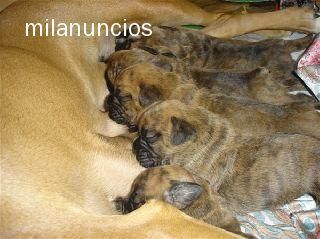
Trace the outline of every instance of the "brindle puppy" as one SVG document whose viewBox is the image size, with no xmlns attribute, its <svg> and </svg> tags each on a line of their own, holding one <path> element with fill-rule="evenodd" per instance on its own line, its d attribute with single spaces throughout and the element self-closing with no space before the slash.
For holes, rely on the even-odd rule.
<svg viewBox="0 0 320 239">
<path fill-rule="evenodd" d="M 223 92 L 230 95 L 253 98 L 260 98 L 253 95 L 252 92 L 248 92 L 249 88 L 249 81 L 256 81 L 257 75 L 261 75 L 259 78 L 259 87 L 267 89 L 264 91 L 271 92 L 265 96 L 265 98 L 274 100 L 275 97 L 270 97 L 270 93 L 274 94 L 275 90 L 279 95 L 279 87 L 282 88 L 280 83 L 271 79 L 269 70 L 263 68 L 259 68 L 249 72 L 227 72 L 215 70 L 199 69 L 190 67 L 177 58 L 165 56 L 152 48 L 145 47 L 144 50 L 138 49 L 117 51 L 110 56 L 106 62 L 107 66 L 105 74 L 106 83 L 110 92 L 113 93 L 115 86 L 121 79 L 121 73 L 127 69 L 143 63 L 148 63 L 167 72 L 173 72 L 180 75 L 184 78 L 186 83 L 194 83 L 200 87 L 205 87 L 210 89 L 214 92 Z M 146 75 L 146 81 L 151 77 Z M 254 89 L 250 89 L 250 91 L 259 90 L 256 88 Z M 286 87 L 285 91 L 288 91 L 288 87 Z"/>
<path fill-rule="evenodd" d="M 110 92 L 105 101 L 105 108 L 109 113 L 109 117 L 117 123 L 127 125 L 130 132 L 134 132 L 136 129 L 134 122 L 139 111 L 156 101 L 161 100 L 168 99 L 176 88 L 181 85 L 193 83 L 195 81 L 184 74 L 178 74 L 175 72 L 166 71 L 147 63 L 143 64 L 136 64 L 126 68 L 119 73 L 117 69 L 119 68 L 123 69 L 126 62 L 131 62 L 124 60 L 119 61 L 114 59 L 118 59 L 118 55 L 125 52 L 120 52 L 107 63 L 115 70 L 107 70 L 106 79 L 108 88 Z M 120 57 L 120 59 L 125 59 L 127 58 Z M 124 56 L 128 56 L 128 54 L 124 54 Z"/>
<path fill-rule="evenodd" d="M 234 148 L 235 143 L 253 145 L 255 141 L 265 137 L 270 137 L 275 134 L 295 134 L 308 132 L 309 135 L 320 141 L 320 130 L 319 113 L 312 111 L 308 122 L 301 121 L 309 119 L 304 117 L 308 114 L 300 114 L 295 112 L 294 109 L 278 109 L 281 111 L 275 111 L 271 108 L 265 108 L 255 105 L 248 105 L 237 110 L 239 106 L 231 104 L 225 96 L 219 97 L 214 96 L 216 101 L 216 105 L 215 109 L 220 114 L 215 114 L 196 104 L 187 105 L 177 100 L 171 100 L 155 103 L 143 111 L 137 121 L 140 131 L 140 137 L 136 139 L 133 145 L 134 151 L 140 164 L 145 167 L 151 167 L 171 163 L 177 163 L 175 160 L 178 156 L 179 165 L 186 166 L 181 164 L 180 158 L 193 158 L 192 163 L 187 160 L 188 164 L 207 165 L 208 162 L 202 162 L 198 160 L 199 155 L 209 161 L 215 149 L 223 145 L 223 148 L 230 149 Z M 188 150 L 180 152 L 181 147 L 174 147 L 179 145 L 185 141 L 187 146 L 192 150 L 198 147 L 198 150 L 192 153 Z M 205 144 L 207 149 L 194 144 L 196 142 Z M 180 134 L 179 131 L 175 131 L 176 128 L 184 130 L 185 134 Z M 166 141 L 170 135 L 173 137 L 170 141 Z M 221 156 L 221 151 L 217 150 L 216 153 Z M 297 104 L 297 112 L 301 112 Z M 270 111 L 270 117 L 265 117 L 268 113 Z M 176 135 L 172 135 L 171 131 L 176 132 Z M 158 142 L 161 137 L 164 141 Z M 208 100 L 208 95 L 203 98 Z M 249 112 L 256 109 L 256 112 Z M 152 130 L 148 129 L 150 125 Z M 175 149 L 180 151 L 171 151 Z M 203 171 L 210 170 L 208 168 Z"/>
<path fill-rule="evenodd" d="M 320 165 L 320 139 L 313 137 L 295 134 L 270 134 L 266 136 L 253 138 L 240 136 L 236 134 L 232 123 L 227 120 L 200 107 L 190 107 L 177 101 L 168 101 L 156 103 L 141 114 L 138 124 L 140 136 L 134 143 L 134 150 L 140 163 L 146 167 L 159 166 L 165 164 L 179 165 L 202 179 L 200 185 L 207 181 L 210 185 L 211 197 L 214 203 L 208 203 L 207 199 L 197 202 L 203 206 L 190 207 L 190 211 L 195 210 L 194 215 L 214 224 L 221 219 L 218 212 L 220 207 L 231 211 L 228 215 L 277 207 L 307 193 L 314 195 L 319 203 L 320 195 L 320 179 L 319 175 Z M 128 200 L 133 197 L 134 193 L 138 194 L 138 198 L 143 198 L 147 195 L 151 198 L 149 190 L 139 190 L 141 185 L 149 184 L 148 177 L 136 179 L 133 191 L 128 196 Z M 175 198 L 183 197 L 184 191 L 171 193 L 170 185 L 166 184 L 162 199 L 171 202 L 165 196 L 173 194 L 171 203 L 175 205 Z M 161 180 L 155 182 L 152 178 L 151 182 L 154 188 L 163 184 Z M 137 200 L 131 209 L 135 209 L 141 201 Z M 179 204 L 184 199 L 178 199 Z M 236 220 L 232 218 L 231 225 Z M 187 206 L 192 204 L 188 200 Z M 201 211 L 204 207 L 207 210 Z M 200 200 L 195 197 L 195 201 Z"/>
<path fill-rule="evenodd" d="M 115 53 L 108 62 L 107 70 L 109 79 L 112 83 L 114 76 L 119 72 L 119 68 L 124 69 L 123 62 L 128 66 L 138 63 L 147 62 L 163 68 L 171 69 L 179 74 L 185 74 L 190 79 L 190 71 L 192 76 L 201 87 L 214 88 L 213 82 L 217 78 L 239 81 L 248 80 L 248 74 L 242 72 L 249 72 L 261 66 L 267 67 L 269 71 L 266 78 L 261 84 L 261 90 L 264 85 L 267 89 L 260 93 L 270 93 L 262 97 L 265 102 L 275 104 L 283 104 L 294 101 L 307 101 L 312 99 L 309 97 L 290 97 L 287 91 L 298 91 L 304 89 L 297 79 L 294 79 L 291 73 L 295 62 L 291 59 L 290 52 L 296 50 L 300 50 L 307 47 L 311 39 L 307 38 L 301 40 L 291 41 L 276 40 L 253 43 L 231 40 L 216 39 L 202 34 L 196 34 L 192 31 L 170 30 L 166 30 L 155 28 L 155 34 L 147 38 L 142 38 L 131 45 L 125 44 L 125 47 L 130 48 L 138 47 L 144 49 L 146 53 L 125 51 L 120 54 Z M 203 65 L 197 63 L 189 57 L 185 57 L 180 54 L 176 57 L 171 51 L 179 47 L 184 49 L 186 44 L 191 45 L 189 54 L 195 54 L 192 58 L 202 62 L 204 58 L 211 64 L 208 67 L 212 70 L 203 69 Z M 117 62 L 121 62 L 122 67 L 117 67 Z M 164 47 L 159 44 L 166 44 L 170 47 Z M 212 57 L 213 59 L 208 61 L 207 57 Z M 232 85 L 235 89 L 236 84 Z M 229 93 L 226 89 L 224 92 Z"/>
<path fill-rule="evenodd" d="M 139 174 L 132 184 L 130 192 L 125 198 L 119 197 L 114 200 L 117 209 L 124 214 L 127 214 L 143 205 L 147 201 L 153 199 L 162 200 L 171 204 L 191 216 L 202 220 L 206 222 L 223 228 L 236 233 L 241 234 L 239 223 L 235 218 L 234 213 L 230 210 L 222 197 L 211 192 L 210 185 L 199 177 L 193 177 L 192 174 L 183 168 L 176 165 L 171 165 L 169 166 L 164 166 L 148 169 Z"/>
<path fill-rule="evenodd" d="M 190 68 L 184 63 L 180 60 L 173 56 L 169 56 L 168 54 L 161 53 L 155 49 L 147 47 L 141 47 L 141 49 L 123 50 L 114 52 L 106 61 L 106 69 L 105 76 L 107 83 L 115 84 L 115 80 L 120 73 L 128 68 L 141 63 L 148 63 L 160 68 L 166 71 L 170 72 L 174 72 L 185 75 L 190 78 L 191 78 Z"/>
<path fill-rule="evenodd" d="M 217 87 L 216 94 L 211 94 L 210 91 L 203 89 L 199 90 L 192 84 L 187 84 L 191 81 L 183 75 L 165 71 L 162 70 L 149 64 L 138 64 L 122 72 L 117 78 L 116 84 L 112 86 L 113 91 L 108 98 L 105 103 L 109 109 L 109 117 L 118 123 L 127 125 L 132 133 L 136 128 L 135 123 L 138 113 L 143 109 L 156 101 L 169 99 L 169 98 L 187 102 L 192 101 L 194 105 L 204 106 L 211 111 L 222 115 L 235 122 L 238 129 L 251 135 L 259 135 L 274 132 L 278 132 L 303 133 L 313 135 L 320 130 L 314 130 L 314 122 L 319 122 L 319 115 L 314 111 L 314 103 L 293 103 L 282 106 L 277 106 L 258 102 L 248 99 L 250 97 L 255 95 L 259 90 L 269 89 L 265 86 L 261 87 L 263 80 L 259 80 L 265 73 L 258 72 L 247 74 L 255 77 L 248 77 L 246 82 L 244 79 L 234 80 L 234 84 L 220 80 L 217 76 L 216 83 Z M 219 87 L 224 88 L 229 91 L 229 94 L 249 96 L 247 98 L 231 97 L 218 93 Z M 232 87 L 239 84 L 239 88 Z M 243 125 L 245 121 L 245 128 Z"/>
<path fill-rule="evenodd" d="M 109 113 L 110 118 L 119 124 L 127 125 L 130 132 L 136 132 L 135 121 L 137 115 L 140 110 L 158 100 L 165 98 L 169 98 L 171 94 L 171 89 L 173 89 L 180 84 L 190 83 L 189 78 L 184 75 L 166 71 L 147 63 L 143 64 L 137 64 L 130 67 L 123 71 L 113 80 L 114 84 L 107 77 L 107 83 L 110 93 L 105 102 L 105 107 Z"/>
<path fill-rule="evenodd" d="M 290 41 L 286 41 L 279 39 L 268 40 L 257 42 L 250 42 L 235 40 L 218 39 L 201 33 L 202 32 L 168 27 L 154 27 L 152 36 L 148 37 L 144 37 L 134 40 L 126 38 L 122 38 L 122 42 L 126 42 L 126 44 L 118 44 L 118 48 L 131 49 L 137 47 L 147 47 L 155 49 L 157 51 L 166 53 L 170 52 L 178 58 L 194 68 L 201 68 L 216 69 L 224 71 L 232 70 L 238 72 L 242 72 L 251 71 L 259 67 L 266 67 L 271 71 L 272 79 L 284 85 L 288 84 L 293 85 L 300 90 L 304 89 L 297 79 L 291 75 L 296 63 L 291 57 L 290 53 L 303 50 L 312 42 L 312 35 L 298 40 Z"/>
<path fill-rule="evenodd" d="M 312 35 L 301 39 L 292 41 L 287 41 L 279 39 L 267 40 L 256 42 L 249 42 L 237 40 L 231 40 L 215 38 L 197 31 L 168 27 L 153 27 L 153 34 L 148 37 L 141 36 L 140 38 L 133 39 L 129 37 L 119 39 L 120 44 L 116 42 L 117 49 L 130 49 L 144 47 L 156 49 L 156 51 L 168 54 L 170 53 L 185 62 L 189 65 L 196 68 L 222 69 L 227 70 L 249 71 L 262 66 L 266 67 L 272 71 L 277 69 L 281 70 L 286 69 L 289 73 L 293 70 L 294 62 L 291 57 L 290 53 L 305 49 L 312 41 Z"/>
<path fill-rule="evenodd" d="M 290 86 L 291 87 L 285 86 L 272 78 L 272 76 L 268 70 L 264 68 L 259 68 L 249 72 L 239 73 L 241 72 L 224 72 L 216 70 L 198 69 L 189 67 L 177 58 L 168 58 L 156 51 L 152 54 L 146 51 L 138 49 L 126 50 L 116 52 L 109 57 L 107 61 L 107 67 L 105 77 L 109 90 L 112 94 L 117 83 L 116 81 L 120 81 L 122 77 L 119 75 L 124 71 L 131 67 L 135 66 L 142 63 L 149 63 L 164 70 L 164 71 L 177 73 L 184 77 L 186 83 L 190 83 L 194 82 L 197 86 L 209 88 L 213 92 L 224 93 L 236 97 L 245 97 L 268 103 L 276 104 L 281 102 L 302 101 L 299 97 L 285 94 L 291 90 L 298 90 Z M 146 84 L 148 84 L 147 80 L 151 77 L 146 75 Z M 152 52 L 152 48 L 147 50 Z"/>
</svg>

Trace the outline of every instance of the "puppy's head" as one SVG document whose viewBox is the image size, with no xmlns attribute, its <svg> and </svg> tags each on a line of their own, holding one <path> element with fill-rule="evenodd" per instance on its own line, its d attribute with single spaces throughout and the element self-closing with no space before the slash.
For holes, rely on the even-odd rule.
<svg viewBox="0 0 320 239">
<path fill-rule="evenodd" d="M 174 73 L 164 71 L 150 64 L 138 64 L 125 70 L 119 75 L 118 75 L 113 85 L 109 80 L 110 95 L 105 99 L 105 106 L 108 110 L 110 118 L 119 124 L 127 125 L 130 132 L 136 131 L 136 127 L 135 123 L 136 117 L 139 111 L 157 101 L 161 100 L 168 99 L 171 93 L 183 80 L 180 76 Z"/>
<path fill-rule="evenodd" d="M 138 119 L 139 137 L 133 142 L 133 150 L 139 163 L 144 167 L 153 167 L 170 163 L 182 165 L 182 166 L 191 160 L 201 156 L 197 154 L 202 148 L 206 147 L 208 143 L 215 139 L 215 134 L 219 136 L 224 126 L 223 120 L 205 109 L 198 106 L 190 106 L 176 100 L 168 100 L 153 105 L 139 115 Z"/>
<path fill-rule="evenodd" d="M 190 206 L 195 201 L 198 199 L 202 191 L 202 187 L 195 182 L 191 174 L 186 170 L 178 166 L 164 166 L 160 167 L 148 169 L 142 172 L 134 181 L 128 195 L 124 198 L 120 197 L 116 198 L 115 203 L 117 210 L 125 214 L 130 212 L 142 206 L 147 201 L 153 199 L 161 200 L 167 202 L 180 209 L 184 209 Z"/>
<path fill-rule="evenodd" d="M 142 47 L 139 49 L 125 50 L 117 51 L 110 55 L 110 56 L 105 62 L 107 66 L 106 69 L 105 76 L 108 86 L 111 84 L 115 84 L 116 79 L 119 74 L 126 69 L 137 64 L 144 63 L 149 63 L 159 68 L 168 72 L 173 72 L 171 71 L 180 72 L 185 72 L 185 67 L 183 63 L 176 59 L 173 54 L 170 58 L 169 53 L 161 53 L 157 50 L 149 47 Z"/>
</svg>

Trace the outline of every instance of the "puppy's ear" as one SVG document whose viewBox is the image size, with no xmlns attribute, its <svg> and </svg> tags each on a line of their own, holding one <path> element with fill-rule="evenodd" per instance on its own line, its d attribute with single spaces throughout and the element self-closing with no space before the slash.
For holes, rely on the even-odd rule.
<svg viewBox="0 0 320 239">
<path fill-rule="evenodd" d="M 192 139 L 196 136 L 196 131 L 192 125 L 184 120 L 175 117 L 171 117 L 172 128 L 171 137 L 171 144 L 176 145 L 180 145 Z"/>
<path fill-rule="evenodd" d="M 195 183 L 190 182 L 186 182 L 172 181 L 172 185 L 169 189 L 165 191 L 163 196 L 165 201 L 171 204 L 179 209 L 184 209 L 192 204 L 200 195 L 202 191 L 202 190 L 201 186 Z"/>
<path fill-rule="evenodd" d="M 149 105 L 157 101 L 161 100 L 162 96 L 161 92 L 155 85 L 147 86 L 141 83 L 140 88 L 139 102 L 142 107 L 150 106 Z"/>
</svg>

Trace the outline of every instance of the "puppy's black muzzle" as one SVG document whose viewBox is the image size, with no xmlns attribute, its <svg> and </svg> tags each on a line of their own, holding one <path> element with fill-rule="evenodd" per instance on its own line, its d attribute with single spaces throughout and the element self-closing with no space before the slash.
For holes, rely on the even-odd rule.
<svg viewBox="0 0 320 239">
<path fill-rule="evenodd" d="M 114 121 L 119 124 L 125 125 L 127 124 L 127 120 L 123 109 L 118 99 L 113 95 L 115 94 L 110 94 L 108 97 L 107 101 L 108 107 L 109 112 L 108 113 L 110 118 Z"/>
<path fill-rule="evenodd" d="M 107 87 L 109 91 L 109 94 L 105 100 L 104 105 L 105 110 L 107 111 L 110 118 L 118 124 L 127 125 L 129 132 L 133 133 L 137 131 L 137 127 L 136 125 L 131 123 L 129 119 L 129 118 L 125 112 L 125 110 L 121 103 L 119 99 L 119 92 L 114 86 L 110 80 L 108 76 L 108 70 L 106 70 L 105 73 L 105 78 Z"/>
<path fill-rule="evenodd" d="M 132 198 L 126 199 L 128 198 L 118 198 L 114 201 L 117 211 L 121 212 L 123 214 L 127 214 L 137 209 L 143 205 L 145 203 L 134 203 L 134 200 Z"/>
<path fill-rule="evenodd" d="M 124 108 L 121 104 L 117 96 L 113 93 L 112 93 L 107 97 L 108 113 L 109 117 L 118 124 L 127 125 L 129 132 L 131 132 L 132 133 L 137 131 L 137 127 L 136 125 L 131 123 L 128 116 L 127 115 Z"/>
<path fill-rule="evenodd" d="M 162 161 L 160 157 L 153 149 L 149 141 L 146 136 L 147 132 L 147 130 L 143 129 L 142 130 L 139 137 L 133 142 L 133 152 L 136 156 L 136 158 L 140 164 L 142 166 L 146 168 L 160 166 Z"/>
</svg>

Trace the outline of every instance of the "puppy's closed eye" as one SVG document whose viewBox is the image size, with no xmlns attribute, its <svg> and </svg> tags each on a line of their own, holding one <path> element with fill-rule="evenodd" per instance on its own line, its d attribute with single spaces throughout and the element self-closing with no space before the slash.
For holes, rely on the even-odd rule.
<svg viewBox="0 0 320 239">
<path fill-rule="evenodd" d="M 161 133 L 159 133 L 152 131 L 148 131 L 146 135 L 146 136 L 148 143 L 152 144 L 153 143 L 154 143 L 158 140 L 161 135 Z"/>
<path fill-rule="evenodd" d="M 122 103 L 127 102 L 132 100 L 132 95 L 127 93 L 119 93 L 118 98 Z"/>
<path fill-rule="evenodd" d="M 163 55 L 170 58 L 176 58 L 176 56 L 171 52 L 162 52 L 164 53 L 160 53 Z"/>
</svg>

